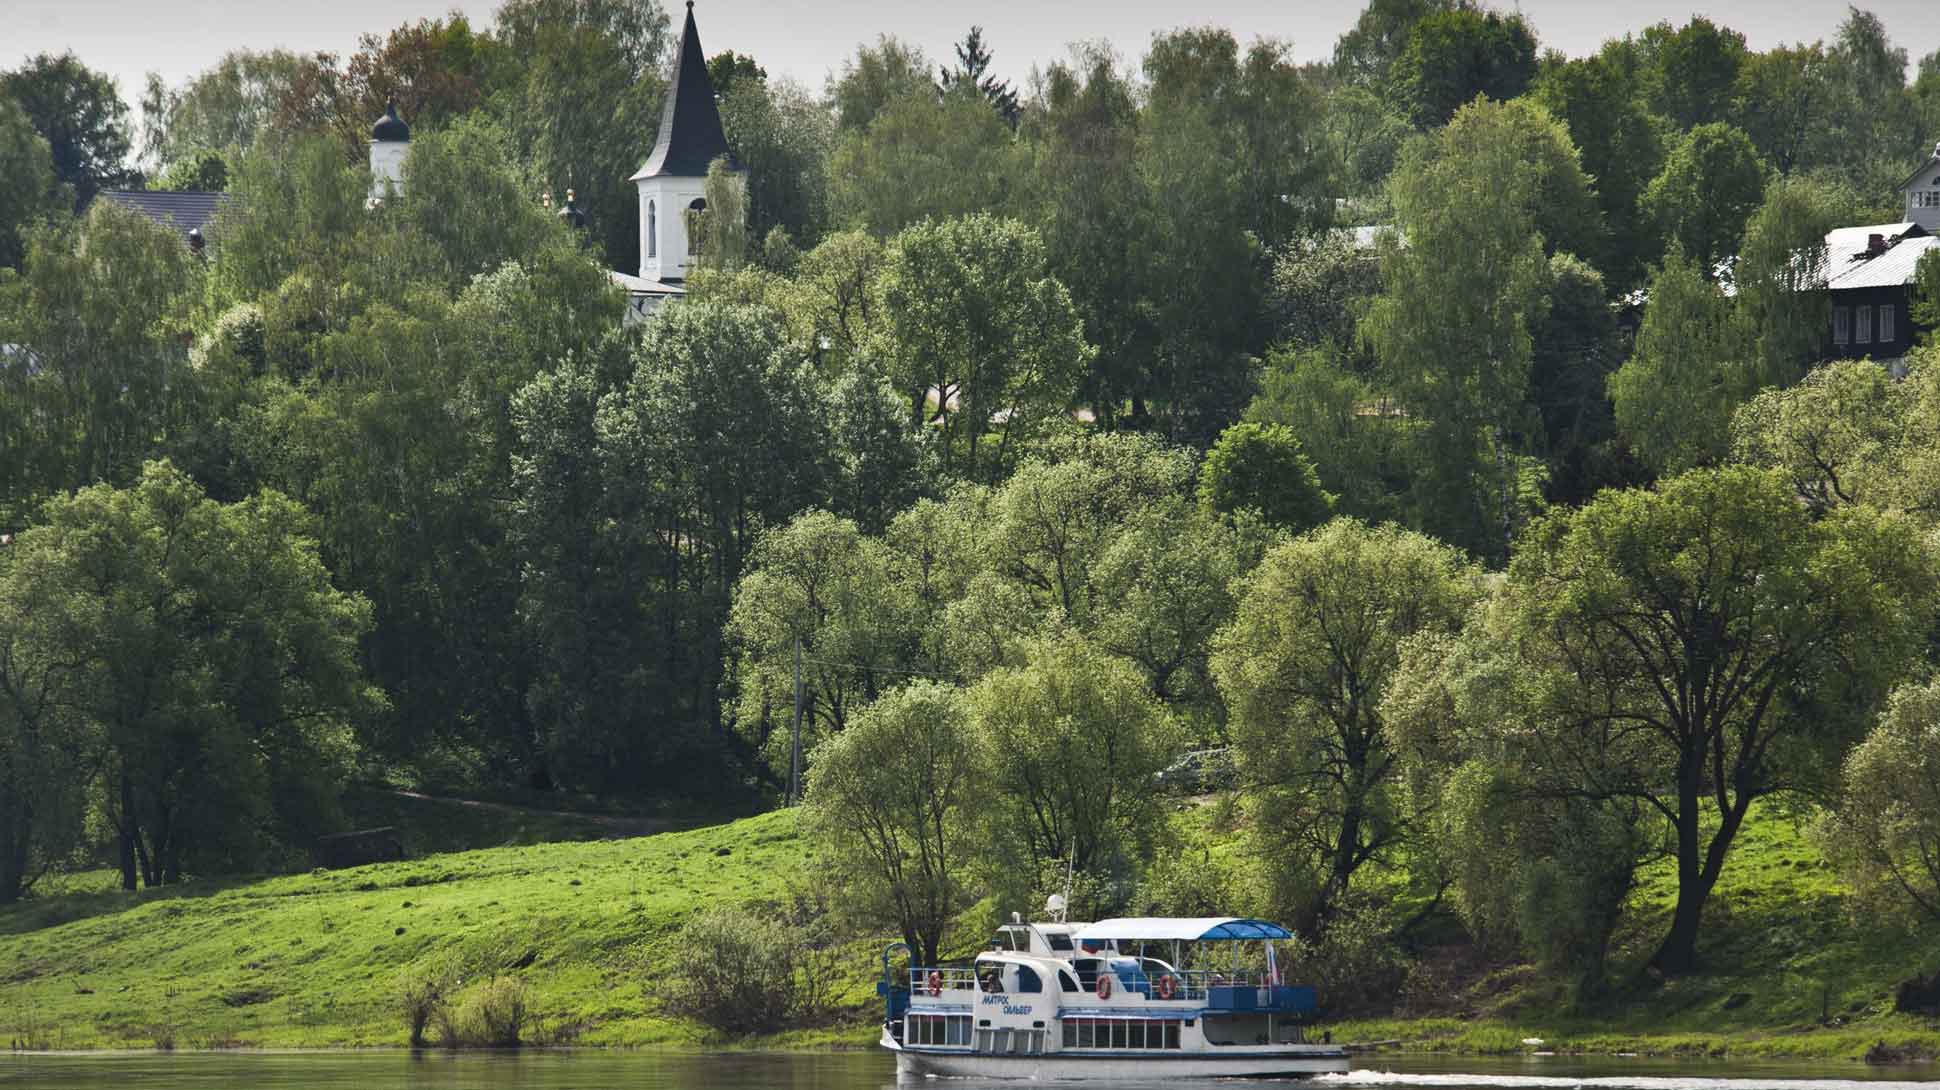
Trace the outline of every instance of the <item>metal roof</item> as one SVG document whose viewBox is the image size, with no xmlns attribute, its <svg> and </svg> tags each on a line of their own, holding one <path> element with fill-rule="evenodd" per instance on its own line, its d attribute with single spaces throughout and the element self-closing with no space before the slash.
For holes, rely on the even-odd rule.
<svg viewBox="0 0 1940 1090">
<path fill-rule="evenodd" d="M 1292 938 L 1291 933 L 1279 925 L 1255 919 L 1226 917 L 1184 918 L 1151 917 L 1110 919 L 1087 925 L 1074 936 L 1077 941 L 1134 940 L 1167 941 L 1211 941 L 1282 940 Z"/>
<path fill-rule="evenodd" d="M 727 155 L 731 168 L 740 169 L 726 141 L 704 55 L 699 40 L 690 0 L 682 33 L 678 61 L 664 103 L 657 141 L 643 166 L 629 181 L 659 176 L 703 177 L 714 159 Z"/>
<path fill-rule="evenodd" d="M 172 227 L 186 237 L 191 230 L 203 231 L 227 198 L 227 194 L 219 192 L 187 191 L 104 190 L 98 196 L 117 205 L 139 212 L 159 225 Z"/>
<path fill-rule="evenodd" d="M 1919 260 L 1928 252 L 1940 247 L 1940 238 L 1925 235 L 1901 240 L 1876 256 L 1867 259 L 1844 262 L 1829 261 L 1827 288 L 1834 291 L 1853 289 L 1898 286 L 1913 282 Z"/>
<path fill-rule="evenodd" d="M 650 279 L 614 270 L 608 270 L 608 275 L 610 280 L 633 295 L 674 296 L 686 295 L 686 289 L 682 283 Z"/>
</svg>

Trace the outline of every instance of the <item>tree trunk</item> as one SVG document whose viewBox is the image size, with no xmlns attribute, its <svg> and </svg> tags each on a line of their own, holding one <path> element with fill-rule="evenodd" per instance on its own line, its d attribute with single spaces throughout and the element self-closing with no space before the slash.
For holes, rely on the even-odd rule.
<svg viewBox="0 0 1940 1090">
<path fill-rule="evenodd" d="M 8 828 L 0 833 L 0 905 L 9 905 L 18 901 L 23 891 L 32 832 L 31 815 L 26 806 L 17 806 L 6 817 Z"/>
<path fill-rule="evenodd" d="M 1667 975 L 1682 975 L 1698 967 L 1697 944 L 1703 908 L 1718 879 L 1727 854 L 1752 799 L 1743 792 L 1720 815 L 1720 826 L 1707 845 L 1700 849 L 1699 828 L 1702 756 L 1683 762 L 1688 767 L 1680 769 L 1678 839 L 1678 895 L 1671 928 L 1649 964 Z"/>
<path fill-rule="evenodd" d="M 123 891 L 134 892 L 138 887 L 136 832 L 134 817 L 134 793 L 131 780 L 124 770 L 119 778 L 119 819 L 117 823 L 119 855 Z"/>
</svg>

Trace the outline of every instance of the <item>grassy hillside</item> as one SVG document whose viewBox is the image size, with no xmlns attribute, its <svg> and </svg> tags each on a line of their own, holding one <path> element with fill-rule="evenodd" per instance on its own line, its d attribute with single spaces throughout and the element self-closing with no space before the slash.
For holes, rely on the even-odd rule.
<svg viewBox="0 0 1940 1090">
<path fill-rule="evenodd" d="M 395 999 L 401 979 L 451 965 L 471 979 L 506 971 L 527 980 L 547 1038 L 588 1044 L 710 1047 L 728 1044 L 664 1008 L 672 934 L 695 909 L 724 902 L 780 907 L 805 883 L 803 852 L 791 813 L 777 813 L 712 827 L 632 839 L 512 846 L 431 856 L 397 864 L 251 881 L 193 883 L 156 893 L 120 894 L 106 873 L 74 879 L 52 894 L 0 913 L 0 1039 L 58 1048 L 263 1046 L 402 1045 L 407 1033 Z M 1859 1058 L 1879 1041 L 1910 1055 L 1940 1055 L 1940 1023 L 1892 1013 L 1892 990 L 1906 976 L 1940 968 L 1940 928 L 1916 933 L 1853 917 L 1846 892 L 1808 840 L 1783 817 L 1756 815 L 1741 839 L 1706 927 L 1707 973 L 1675 981 L 1654 980 L 1640 970 L 1668 914 L 1675 885 L 1666 864 L 1646 872 L 1618 944 L 1619 993 L 1589 1010 L 1567 1012 L 1558 989 L 1530 967 L 1488 961 L 1457 945 L 1431 951 L 1404 994 L 1401 1019 L 1336 1023 L 1334 1038 L 1481 1052 L 1519 1051 L 1530 1036 L 1562 1050 Z M 831 1025 L 762 1042 L 785 1046 L 865 1044 L 873 1038 L 871 984 L 878 940 L 849 943 L 836 960 L 841 1011 Z M 1178 825 L 1192 855 L 1221 872 L 1248 856 L 1232 809 L 1209 806 L 1182 811 Z M 425 838 L 490 844 L 541 833 L 526 817 L 440 811 Z M 564 835 L 589 836 L 611 831 L 554 817 Z"/>
<path fill-rule="evenodd" d="M 1490 964 L 1457 951 L 1443 951 L 1446 988 L 1424 989 L 1410 1019 L 1352 1023 L 1341 1028 L 1353 1040 L 1398 1040 L 1411 1047 L 1493 1052 L 1525 1050 L 1524 1038 L 1541 1038 L 1551 1050 L 1860 1059 L 1878 1044 L 1905 1058 L 1940 1058 L 1940 1020 L 1893 1013 L 1894 991 L 1903 979 L 1940 970 L 1940 927 L 1882 919 L 1854 908 L 1849 892 L 1798 823 L 1767 808 L 1754 808 L 1707 908 L 1700 974 L 1665 981 L 1644 967 L 1667 928 L 1677 891 L 1673 860 L 1664 859 L 1644 869 L 1615 941 L 1613 994 L 1581 1009 L 1569 1009 L 1558 987 L 1526 966 Z"/>
<path fill-rule="evenodd" d="M 69 891 L 0 913 L 0 1041 L 18 1039 L 53 1048 L 146 1047 L 171 1039 L 180 1047 L 404 1044 L 407 1031 L 394 999 L 402 976 L 451 964 L 469 977 L 512 971 L 527 979 L 548 1036 L 587 1043 L 702 1044 L 698 1028 L 663 1014 L 664 966 L 673 933 L 696 908 L 722 902 L 782 902 L 802 872 L 793 814 L 776 813 L 720 826 L 634 839 L 512 847 L 437 855 L 407 862 L 246 882 L 186 884 L 179 888 L 132 896 L 71 882 Z M 863 950 L 842 959 L 848 993 L 865 994 L 868 957 Z"/>
</svg>

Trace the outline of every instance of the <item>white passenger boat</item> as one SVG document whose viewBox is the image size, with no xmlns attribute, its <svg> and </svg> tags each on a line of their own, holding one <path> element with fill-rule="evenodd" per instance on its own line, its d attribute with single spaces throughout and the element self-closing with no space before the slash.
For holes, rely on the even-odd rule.
<svg viewBox="0 0 1940 1090">
<path fill-rule="evenodd" d="M 969 966 L 911 966 L 900 976 L 891 966 L 898 943 L 884 953 L 885 1020 L 880 1044 L 894 1054 L 901 1074 L 1049 1080 L 1304 1076 L 1348 1071 L 1347 1053 L 1328 1038 L 1309 1040 L 1308 1024 L 1317 1006 L 1314 989 L 1281 983 L 1270 944 L 1292 937 L 1283 927 L 1259 920 L 1220 917 L 1115 919 L 1092 923 L 1026 923 L 1015 918 Z M 1264 943 L 1264 968 L 1241 969 L 1240 944 Z"/>
</svg>

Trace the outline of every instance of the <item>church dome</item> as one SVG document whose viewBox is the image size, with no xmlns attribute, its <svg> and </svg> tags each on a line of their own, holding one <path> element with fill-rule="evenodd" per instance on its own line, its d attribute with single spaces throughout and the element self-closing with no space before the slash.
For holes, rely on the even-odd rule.
<svg viewBox="0 0 1940 1090">
<path fill-rule="evenodd" d="M 382 142 L 408 142 L 410 138 L 410 131 L 407 124 L 399 117 L 394 100 L 389 102 L 385 116 L 377 121 L 373 127 L 371 135 L 373 141 Z"/>
</svg>

